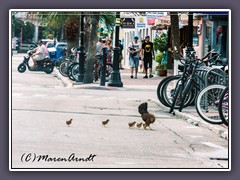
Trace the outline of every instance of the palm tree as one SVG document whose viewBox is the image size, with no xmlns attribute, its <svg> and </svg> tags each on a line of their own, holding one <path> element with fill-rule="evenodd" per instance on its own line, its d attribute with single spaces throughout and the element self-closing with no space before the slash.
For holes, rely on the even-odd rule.
<svg viewBox="0 0 240 180">
<path fill-rule="evenodd" d="M 115 14 L 112 12 L 84 12 L 85 19 L 84 24 L 85 24 L 84 31 L 84 47 L 86 52 L 88 52 L 88 56 L 86 60 L 86 69 L 85 74 L 84 83 L 92 83 L 93 81 L 92 74 L 93 66 L 95 62 L 96 47 L 97 39 L 97 32 L 99 20 L 104 21 L 107 27 L 110 31 L 113 31 L 113 28 L 115 24 Z M 31 12 L 30 11 L 29 16 L 37 16 L 41 19 L 46 22 L 51 26 L 54 26 L 59 28 L 61 28 L 63 23 L 65 27 L 65 33 L 67 41 L 67 47 L 69 53 L 72 47 L 79 47 L 79 22 L 81 13 L 79 12 Z"/>
<path fill-rule="evenodd" d="M 178 51 L 179 53 L 180 51 L 180 43 L 179 28 L 179 22 L 178 13 L 176 12 L 170 12 L 171 28 L 172 44 L 172 48 L 177 47 Z M 174 49 L 174 58 L 175 59 L 173 60 L 178 59 L 178 57 L 175 51 Z"/>
</svg>

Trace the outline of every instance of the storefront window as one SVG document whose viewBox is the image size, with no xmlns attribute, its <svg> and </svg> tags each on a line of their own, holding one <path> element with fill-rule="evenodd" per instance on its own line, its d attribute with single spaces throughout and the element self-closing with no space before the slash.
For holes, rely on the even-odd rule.
<svg viewBox="0 0 240 180">
<path fill-rule="evenodd" d="M 222 57 L 226 57 L 226 28 L 228 27 L 224 26 L 217 26 L 216 31 L 216 46 L 217 50 L 221 55 Z"/>
</svg>

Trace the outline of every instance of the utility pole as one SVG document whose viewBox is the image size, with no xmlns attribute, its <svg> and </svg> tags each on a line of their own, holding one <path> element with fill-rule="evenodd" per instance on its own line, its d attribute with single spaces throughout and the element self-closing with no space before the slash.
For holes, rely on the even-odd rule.
<svg viewBox="0 0 240 180">
<path fill-rule="evenodd" d="M 192 47 L 193 43 L 193 13 L 191 12 L 189 12 L 188 17 L 188 39 L 187 37 L 188 41 L 188 46 L 191 47 Z"/>
<path fill-rule="evenodd" d="M 83 45 L 84 41 L 83 43 L 84 39 L 84 16 L 82 12 L 81 16 L 81 20 L 80 25 L 81 23 L 80 30 L 80 36 L 81 40 L 80 45 L 79 62 L 79 74 L 77 82 L 83 82 L 84 76 L 84 54 L 85 56 L 84 47 L 84 43 Z"/>
</svg>

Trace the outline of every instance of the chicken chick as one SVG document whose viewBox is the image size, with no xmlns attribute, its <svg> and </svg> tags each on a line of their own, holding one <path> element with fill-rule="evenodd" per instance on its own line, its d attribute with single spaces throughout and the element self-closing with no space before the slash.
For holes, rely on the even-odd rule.
<svg viewBox="0 0 240 180">
<path fill-rule="evenodd" d="M 135 121 L 133 122 L 129 122 L 128 124 L 129 128 L 135 127 L 133 126 L 137 123 Z"/>
<path fill-rule="evenodd" d="M 71 120 L 67 120 L 66 123 L 69 127 L 70 125 L 71 124 L 73 119 L 69 119 Z"/>
<path fill-rule="evenodd" d="M 136 126 L 140 129 L 143 123 L 141 121 L 139 124 L 138 122 Z"/>
<path fill-rule="evenodd" d="M 102 121 L 102 124 L 105 128 L 105 124 L 106 126 L 110 120 L 108 119 L 104 121 Z"/>
</svg>

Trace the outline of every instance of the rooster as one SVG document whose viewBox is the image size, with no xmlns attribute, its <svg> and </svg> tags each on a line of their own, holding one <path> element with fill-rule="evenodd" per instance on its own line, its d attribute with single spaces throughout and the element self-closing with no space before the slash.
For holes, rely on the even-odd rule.
<svg viewBox="0 0 240 180">
<path fill-rule="evenodd" d="M 155 116 L 147 111 L 148 107 L 148 106 L 147 102 L 140 104 L 138 108 L 138 112 L 140 113 L 142 118 L 145 123 L 144 125 L 144 129 L 146 129 L 148 127 L 152 130 L 150 126 L 151 123 L 152 125 L 155 121 Z"/>
</svg>

